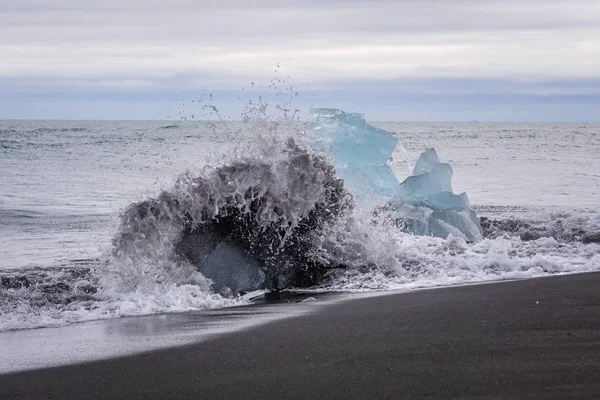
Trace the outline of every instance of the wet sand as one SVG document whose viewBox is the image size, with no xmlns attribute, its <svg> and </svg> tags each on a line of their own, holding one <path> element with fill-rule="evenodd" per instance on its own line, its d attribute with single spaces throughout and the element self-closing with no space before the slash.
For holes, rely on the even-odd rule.
<svg viewBox="0 0 600 400">
<path fill-rule="evenodd" d="M 186 398 L 201 399 L 224 398 L 370 398 L 456 397 L 485 398 L 600 398 L 600 272 L 520 281 L 427 290 L 343 301 L 315 308 L 312 312 L 255 326 L 244 330 L 220 334 L 198 343 L 88 363 L 0 375 L 0 398 Z"/>
</svg>

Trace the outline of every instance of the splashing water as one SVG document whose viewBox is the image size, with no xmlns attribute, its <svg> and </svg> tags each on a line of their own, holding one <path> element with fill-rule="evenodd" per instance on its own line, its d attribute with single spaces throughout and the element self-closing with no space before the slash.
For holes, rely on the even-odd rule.
<svg viewBox="0 0 600 400">
<path fill-rule="evenodd" d="M 197 177 L 183 174 L 171 190 L 162 192 L 158 197 L 130 205 L 123 214 L 120 231 L 113 241 L 115 266 L 111 271 L 114 283 L 110 286 L 134 285 L 138 288 L 145 279 L 150 279 L 153 283 L 167 281 L 178 283 L 188 280 L 197 281 L 196 276 L 211 269 L 238 269 L 242 282 L 260 280 L 255 274 L 265 278 L 258 286 L 279 289 L 291 286 L 307 286 L 315 283 L 321 268 L 310 259 L 308 251 L 321 229 L 351 207 L 350 198 L 344 190 L 342 181 L 335 176 L 335 170 L 324 158 L 301 149 L 290 138 L 284 147 L 273 150 L 271 159 L 250 157 L 238 160 Z M 245 256 L 235 260 L 248 266 L 210 265 L 214 250 L 223 245 L 222 254 L 239 247 Z M 230 286 L 230 289 L 253 290 L 257 287 Z"/>
</svg>

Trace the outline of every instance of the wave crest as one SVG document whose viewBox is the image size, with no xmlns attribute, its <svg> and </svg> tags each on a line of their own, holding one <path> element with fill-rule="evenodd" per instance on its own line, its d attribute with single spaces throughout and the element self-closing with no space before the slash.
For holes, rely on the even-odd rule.
<svg viewBox="0 0 600 400">
<path fill-rule="evenodd" d="M 236 161 L 195 177 L 188 173 L 181 176 L 172 189 L 163 191 L 157 197 L 132 204 L 123 212 L 120 230 L 113 240 L 115 267 L 110 270 L 115 282 L 136 289 L 142 281 L 183 283 L 197 281 L 212 270 L 206 264 L 218 246 L 227 243 L 242 250 L 248 261 L 248 268 L 258 267 L 264 275 L 264 281 L 258 286 L 279 289 L 290 286 L 307 286 L 315 284 L 328 267 L 313 257 L 311 250 L 326 226 L 352 207 L 351 198 L 344 189 L 343 181 L 337 178 L 335 170 L 323 156 L 302 148 L 289 139 L 272 159 L 248 158 Z M 218 276 L 206 276 L 216 281 Z M 232 289 L 252 289 L 239 287 Z"/>
</svg>

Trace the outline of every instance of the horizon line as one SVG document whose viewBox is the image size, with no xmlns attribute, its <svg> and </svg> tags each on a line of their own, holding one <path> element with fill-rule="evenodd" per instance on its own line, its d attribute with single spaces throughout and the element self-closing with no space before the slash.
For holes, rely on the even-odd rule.
<svg viewBox="0 0 600 400">
<path fill-rule="evenodd" d="M 81 119 L 73 118 L 69 119 L 65 118 L 0 118 L 0 122 L 57 122 L 61 121 L 70 122 L 166 122 L 180 124 L 203 122 L 223 123 L 224 122 L 243 122 L 245 121 L 232 119 L 220 120 L 199 119 L 187 120 L 157 119 Z M 384 120 L 368 119 L 364 118 L 366 122 L 383 123 L 475 123 L 573 123 L 596 124 L 600 124 L 600 119 L 596 120 L 539 120 L 535 119 L 527 120 L 479 120 L 475 119 L 469 120 L 445 120 L 441 119 L 423 120 Z M 304 120 L 295 120 L 291 121 L 281 120 L 266 120 L 270 122 L 292 122 L 301 123 L 310 122 L 310 119 Z"/>
</svg>

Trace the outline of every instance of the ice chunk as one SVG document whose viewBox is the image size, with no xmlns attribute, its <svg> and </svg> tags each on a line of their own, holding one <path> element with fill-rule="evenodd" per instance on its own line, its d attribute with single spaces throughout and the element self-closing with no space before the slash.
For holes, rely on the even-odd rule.
<svg viewBox="0 0 600 400">
<path fill-rule="evenodd" d="M 452 193 L 451 185 L 452 171 L 451 167 L 447 164 L 438 164 L 432 167 L 430 171 L 417 175 L 409 176 L 405 181 L 401 183 L 394 195 L 395 198 L 402 199 L 404 203 L 414 203 L 427 201 L 430 197 L 440 193 Z"/>
<path fill-rule="evenodd" d="M 345 187 L 350 189 L 358 208 L 370 210 L 389 203 L 392 209 L 401 214 L 409 232 L 421 235 L 431 235 L 445 238 L 449 235 L 471 241 L 481 237 L 481 229 L 476 214 L 471 208 L 466 193 L 453 194 L 451 183 L 453 172 L 449 164 L 440 162 L 435 150 L 431 148 L 421 154 L 414 168 L 412 175 L 400 184 L 388 164 L 399 140 L 385 130 L 373 127 L 365 122 L 363 114 L 355 113 L 347 113 L 341 110 L 324 108 L 311 110 L 313 118 L 308 127 L 315 135 L 314 147 L 329 153 L 337 173 L 344 181 Z"/>
<path fill-rule="evenodd" d="M 333 164 L 338 174 L 353 195 L 357 208 L 371 208 L 386 203 L 393 194 L 398 185 L 398 181 L 395 175 L 387 164 L 399 140 L 385 130 L 374 127 L 366 123 L 363 114 L 357 113 L 349 113 L 335 109 L 324 108 L 311 110 L 312 119 L 308 127 L 315 135 L 314 148 L 330 153 Z"/>
<path fill-rule="evenodd" d="M 422 235 L 430 235 L 445 238 L 450 235 L 472 241 L 481 237 L 481 228 L 475 212 L 471 209 L 467 193 L 453 194 L 451 183 L 453 172 L 449 164 L 439 162 L 435 149 L 431 148 L 421 154 L 411 175 L 398 186 L 391 203 L 392 208 L 403 212 L 407 228 L 412 233 Z M 432 213 L 414 213 L 414 207 L 430 209 Z"/>
<path fill-rule="evenodd" d="M 436 152 L 434 148 L 430 148 L 424 152 L 420 155 L 414 168 L 412 175 L 419 175 L 430 172 L 434 167 L 440 164 L 440 162 Z"/>
</svg>

